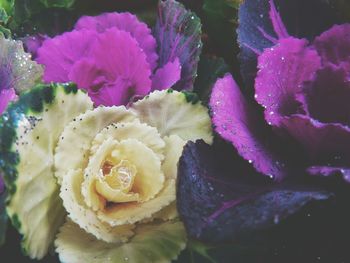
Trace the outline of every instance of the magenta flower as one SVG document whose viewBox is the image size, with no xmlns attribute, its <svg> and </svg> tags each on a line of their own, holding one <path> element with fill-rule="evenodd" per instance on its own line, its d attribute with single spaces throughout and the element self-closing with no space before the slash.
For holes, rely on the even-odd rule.
<svg viewBox="0 0 350 263">
<path fill-rule="evenodd" d="M 191 89 L 194 78 L 201 46 L 200 37 L 200 24 L 199 19 L 177 2 L 170 0 L 161 3 L 158 22 L 153 36 L 151 31 L 145 23 L 139 21 L 136 16 L 129 13 L 108 13 L 95 17 L 82 17 L 76 24 L 74 30 L 44 41 L 42 45 L 37 51 L 37 61 L 45 66 L 44 81 L 49 82 L 76 82 L 79 88 L 85 89 L 93 100 L 96 106 L 101 105 L 108 106 L 126 104 L 134 97 L 147 95 L 150 91 L 170 88 L 177 84 L 176 89 Z M 175 14 L 178 19 L 173 19 Z"/>
<path fill-rule="evenodd" d="M 258 71 L 255 81 L 255 99 L 264 109 L 265 122 L 273 128 L 274 140 L 283 140 L 299 146 L 300 152 L 297 158 L 301 157 L 302 162 L 298 162 L 299 167 L 311 175 L 329 176 L 336 175 L 342 175 L 345 180 L 350 182 L 350 117 L 349 112 L 350 88 L 350 24 L 337 25 L 323 33 L 311 42 L 305 39 L 300 39 L 289 35 L 272 1 L 270 1 L 271 8 L 270 13 L 271 20 L 278 39 L 265 35 L 275 44 L 270 48 L 266 48 L 263 52 L 255 51 L 258 55 Z M 213 114 L 213 122 L 219 134 L 234 145 L 240 155 L 252 164 L 258 172 L 274 178 L 279 181 L 288 175 L 291 167 L 286 167 L 286 163 L 282 163 L 269 145 L 266 143 L 267 139 L 260 136 L 264 127 L 260 125 L 259 114 L 255 109 L 245 98 L 231 75 L 227 75 L 223 78 L 218 80 L 214 87 L 210 102 Z"/>
</svg>

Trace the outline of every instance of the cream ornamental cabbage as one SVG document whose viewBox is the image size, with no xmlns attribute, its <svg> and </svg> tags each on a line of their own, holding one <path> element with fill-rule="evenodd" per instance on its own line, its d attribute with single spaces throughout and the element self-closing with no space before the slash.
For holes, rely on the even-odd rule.
<svg viewBox="0 0 350 263">
<path fill-rule="evenodd" d="M 31 148 L 21 144 L 17 146 L 21 158 L 15 192 L 11 198 L 8 207 L 12 221 L 19 221 L 19 230 L 24 237 L 23 247 L 30 257 L 39 259 L 44 257 L 53 241 L 61 261 L 70 263 L 81 262 L 169 262 L 177 257 L 186 244 L 186 236 L 184 228 L 178 217 L 176 209 L 176 186 L 177 164 L 183 148 L 187 141 L 201 139 L 208 143 L 212 143 L 212 131 L 208 110 L 190 94 L 170 90 L 156 91 L 134 104 L 128 109 L 123 106 L 93 108 L 89 97 L 80 90 L 73 94 L 62 93 L 57 87 L 55 91 L 56 96 L 41 116 L 41 123 L 22 135 L 29 140 L 35 140 L 32 134 L 42 134 L 44 140 L 50 141 L 49 147 L 30 141 Z M 39 166 L 29 177 L 26 171 L 35 156 L 42 156 L 45 152 L 53 158 L 43 174 Z M 55 116 L 64 116 L 69 119 L 56 133 L 54 138 L 44 130 L 48 123 L 54 126 Z M 62 211 L 57 213 L 62 217 L 67 214 L 66 222 L 60 228 L 56 237 L 59 222 L 52 220 L 49 211 Z M 25 207 L 29 201 L 33 211 L 44 203 L 46 208 L 40 215 L 34 215 Z M 37 189 L 36 195 L 30 200 L 24 198 L 28 189 Z M 37 178 L 41 178 L 39 183 L 50 182 L 50 193 L 43 187 L 37 187 L 38 182 Z M 41 240 L 32 237 L 33 230 L 40 232 Z M 39 226 L 37 217 L 43 222 L 55 222 L 54 226 L 49 223 Z M 73 117 L 69 108 L 72 104 L 76 109 Z M 68 107 L 56 107 L 63 100 Z M 58 195 L 62 199 L 63 207 L 57 200 Z M 58 184 L 53 184 L 53 179 L 57 179 Z"/>
</svg>

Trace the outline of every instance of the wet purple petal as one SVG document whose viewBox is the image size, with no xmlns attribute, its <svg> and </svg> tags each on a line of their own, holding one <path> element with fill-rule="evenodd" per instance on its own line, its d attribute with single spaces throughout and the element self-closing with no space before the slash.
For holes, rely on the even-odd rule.
<svg viewBox="0 0 350 263">
<path fill-rule="evenodd" d="M 340 167 L 320 166 L 312 166 L 307 169 L 308 174 L 312 175 L 313 176 L 326 177 L 330 177 L 341 176 L 346 182 L 350 183 L 350 168 L 348 167 Z"/>
<path fill-rule="evenodd" d="M 302 87 L 303 82 L 312 79 L 316 71 L 320 66 L 320 59 L 317 52 L 307 47 L 308 41 L 294 38 L 281 39 L 277 45 L 271 48 L 265 50 L 258 60 L 258 65 L 259 71 L 255 83 L 256 99 L 265 109 L 265 119 L 272 125 L 278 125 L 279 116 L 289 115 L 297 112 L 298 104 L 295 98 L 296 94 L 300 92 Z"/>
<path fill-rule="evenodd" d="M 299 144 L 303 146 L 305 152 L 313 163 L 324 164 L 336 164 L 340 166 L 350 163 L 350 128 L 347 127 L 340 124 L 325 124 L 304 115 L 292 115 L 292 116 L 281 118 L 281 128 L 288 132 L 289 135 L 296 140 Z"/>
<path fill-rule="evenodd" d="M 341 123 L 350 126 L 350 84 L 347 73 L 344 69 L 329 65 L 329 66 L 318 71 L 314 80 L 304 85 L 303 92 L 298 98 L 302 103 L 304 107 L 311 117 L 325 123 Z"/>
<path fill-rule="evenodd" d="M 53 81 L 56 82 L 65 82 L 69 81 L 69 74 L 74 64 L 75 63 L 89 54 L 98 34 L 94 31 L 84 30 L 68 32 L 51 39 L 46 40 L 38 50 L 38 56 L 36 61 L 45 66 L 44 77 L 44 81 L 49 82 Z"/>
<path fill-rule="evenodd" d="M 152 36 L 151 31 L 146 24 L 138 20 L 138 19 L 135 15 L 128 13 L 118 13 L 106 13 L 95 17 L 87 16 L 80 18 L 74 28 L 78 30 L 85 29 L 94 30 L 101 33 L 111 28 L 116 28 L 128 32 L 136 39 L 140 46 L 146 54 L 148 63 L 150 64 L 152 71 L 157 65 L 158 56 L 156 50 L 157 46 L 155 38 Z"/>
<path fill-rule="evenodd" d="M 342 66 L 346 68 L 349 73 L 350 71 L 350 24 L 346 24 L 342 25 L 336 25 L 329 30 L 325 32 L 315 39 L 314 44 L 316 49 L 320 55 L 324 64 L 333 63 L 331 64 L 337 65 L 342 64 Z"/>
<path fill-rule="evenodd" d="M 265 128 L 259 125 L 258 116 L 255 115 L 254 111 L 247 102 L 230 74 L 226 74 L 224 78 L 218 80 L 214 86 L 210 101 L 210 105 L 212 112 L 212 119 L 216 132 L 226 140 L 232 143 L 235 147 L 240 155 L 254 166 L 257 171 L 268 176 L 273 177 L 277 180 L 282 179 L 285 175 L 285 171 L 282 163 L 276 155 L 272 153 L 269 147 L 265 144 L 266 140 L 261 137 L 264 137 L 262 130 Z"/>
<path fill-rule="evenodd" d="M 165 65 L 161 68 L 158 69 L 155 73 L 152 79 L 152 90 L 161 90 L 170 88 L 180 80 L 181 76 L 181 66 L 180 62 L 178 58 L 177 58 L 172 62 L 170 62 Z"/>
</svg>

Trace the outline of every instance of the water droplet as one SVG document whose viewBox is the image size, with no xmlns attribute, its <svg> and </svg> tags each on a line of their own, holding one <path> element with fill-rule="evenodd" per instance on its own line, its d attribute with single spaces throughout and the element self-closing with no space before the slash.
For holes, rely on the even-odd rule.
<svg viewBox="0 0 350 263">
<path fill-rule="evenodd" d="M 274 112 L 272 111 L 268 114 L 273 115 L 274 115 Z"/>
<path fill-rule="evenodd" d="M 252 160 L 248 160 L 248 161 L 251 165 L 253 162 Z"/>
<path fill-rule="evenodd" d="M 195 17 L 193 16 L 192 16 L 190 17 L 192 21 Z"/>
<path fill-rule="evenodd" d="M 273 124 L 271 122 L 267 122 L 269 123 L 267 124 L 271 126 Z"/>
<path fill-rule="evenodd" d="M 255 93 L 254 98 L 257 99 L 258 97 L 257 93 L 256 95 Z"/>
<path fill-rule="evenodd" d="M 275 215 L 274 218 L 274 224 L 278 224 L 280 219 L 279 216 L 280 215 Z"/>
<path fill-rule="evenodd" d="M 283 61 L 285 61 L 285 57 L 282 56 L 281 59 Z"/>
<path fill-rule="evenodd" d="M 260 14 L 260 18 L 264 18 L 264 14 Z"/>
<path fill-rule="evenodd" d="M 268 174 L 268 177 L 272 179 L 274 179 L 274 175 L 270 174 Z"/>
</svg>

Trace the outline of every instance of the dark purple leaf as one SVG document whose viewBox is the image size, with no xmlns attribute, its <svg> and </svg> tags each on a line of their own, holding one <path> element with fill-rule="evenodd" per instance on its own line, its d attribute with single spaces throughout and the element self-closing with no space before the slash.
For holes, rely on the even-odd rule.
<svg viewBox="0 0 350 263">
<path fill-rule="evenodd" d="M 193 89 L 193 85 L 197 72 L 197 66 L 202 47 L 201 36 L 201 23 L 196 14 L 185 9 L 183 5 L 173 0 L 160 1 L 158 19 L 154 31 L 154 35 L 157 41 L 159 53 L 159 67 L 162 67 L 168 63 L 173 62 L 177 58 L 179 58 L 182 68 L 181 75 L 181 80 L 172 88 L 178 90 L 189 90 Z"/>
<path fill-rule="evenodd" d="M 343 25 L 336 25 L 329 30 L 325 32 L 315 39 L 314 44 L 317 51 L 320 55 L 324 64 L 328 64 L 341 65 L 345 69 L 346 69 L 349 74 L 350 70 L 350 63 L 349 59 L 350 55 L 350 24 L 345 24 Z"/>
<path fill-rule="evenodd" d="M 292 215 L 311 202 L 325 200 L 331 197 L 330 193 L 314 189 L 307 189 L 295 186 L 283 184 L 274 184 L 259 177 L 255 179 L 244 170 L 239 168 L 238 164 L 233 157 L 228 170 L 227 164 L 218 156 L 220 152 L 215 150 L 201 141 L 194 143 L 190 142 L 185 146 L 184 151 L 179 163 L 177 197 L 178 210 L 190 237 L 204 241 L 217 243 L 231 241 L 243 241 L 251 235 L 270 228 Z"/>
<path fill-rule="evenodd" d="M 241 63 L 241 73 L 244 81 L 249 88 L 253 87 L 256 74 L 257 57 L 265 48 L 273 46 L 277 37 L 274 31 L 269 14 L 270 10 L 270 5 L 268 0 L 247 0 L 240 6 L 238 15 L 239 25 L 237 30 L 238 36 L 238 41 L 240 48 L 239 58 Z"/>
<path fill-rule="evenodd" d="M 304 84 L 303 93 L 298 96 L 298 100 L 302 103 L 304 108 L 312 118 L 324 123 L 340 123 L 349 126 L 350 124 L 350 83 L 348 73 L 345 69 L 330 65 L 318 71 L 313 81 Z"/>
<path fill-rule="evenodd" d="M 295 114 L 289 117 L 285 117 L 281 119 L 281 128 L 289 134 L 295 141 L 297 143 L 303 147 L 303 152 L 307 154 L 312 165 L 322 166 L 327 165 L 338 167 L 349 167 L 350 157 L 350 128 L 338 123 L 322 123 L 306 115 Z"/>
</svg>

